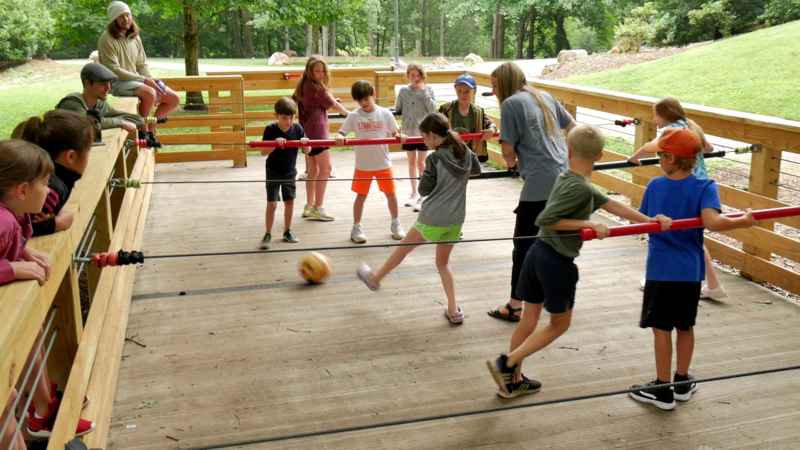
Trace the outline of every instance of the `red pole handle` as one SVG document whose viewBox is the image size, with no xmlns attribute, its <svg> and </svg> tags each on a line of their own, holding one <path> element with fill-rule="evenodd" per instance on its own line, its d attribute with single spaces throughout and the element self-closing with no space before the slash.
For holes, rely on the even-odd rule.
<svg viewBox="0 0 800 450">
<path fill-rule="evenodd" d="M 295 78 L 299 78 L 303 75 L 299 73 L 285 73 L 284 75 L 284 79 L 288 80 L 289 79 Z"/>
<path fill-rule="evenodd" d="M 349 139 L 341 146 L 366 145 L 393 144 L 400 144 L 400 138 L 379 138 L 377 139 Z M 307 144 L 303 145 L 297 139 L 285 142 L 284 147 L 322 147 L 337 146 L 336 140 L 309 140 Z M 249 144 L 250 148 L 260 148 L 279 147 L 275 141 L 251 141 Z M 470 140 L 482 138 L 483 133 L 460 134 L 460 136 L 463 140 Z M 422 137 L 408 137 L 404 143 L 408 144 L 424 143 Z M 494 133 L 494 137 L 499 136 L 499 133 Z"/>
<path fill-rule="evenodd" d="M 610 228 L 608 237 L 614 237 L 650 233 L 657 233 L 662 232 L 659 222 L 651 222 L 631 225 L 612 227 Z M 756 220 L 766 220 L 800 215 L 800 206 L 787 207 L 768 209 L 753 211 L 753 215 Z M 702 218 L 698 217 L 694 218 L 674 220 L 670 231 L 698 228 L 703 227 Z M 596 232 L 590 228 L 585 228 L 580 230 L 580 235 L 581 241 L 591 240 L 597 237 Z M 724 214 L 725 217 L 733 218 L 742 217 L 745 213 Z"/>
</svg>

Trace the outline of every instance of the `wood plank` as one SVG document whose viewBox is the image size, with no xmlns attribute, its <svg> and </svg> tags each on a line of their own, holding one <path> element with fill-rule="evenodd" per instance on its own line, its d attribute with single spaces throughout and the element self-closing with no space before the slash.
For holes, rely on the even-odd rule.
<svg viewBox="0 0 800 450">
<path fill-rule="evenodd" d="M 161 142 L 166 145 L 186 145 L 209 144 L 237 144 L 245 142 L 245 137 L 242 131 L 234 132 L 202 133 L 176 134 L 159 134 L 158 137 Z"/>
<path fill-rule="evenodd" d="M 166 85 L 177 92 L 210 91 L 218 92 L 225 91 L 233 91 L 242 89 L 242 77 L 238 75 L 226 75 L 224 76 L 183 77 L 167 77 L 161 78 Z"/>
<path fill-rule="evenodd" d="M 800 292 L 800 275 L 777 265 L 773 263 L 749 254 L 707 237 L 706 237 L 705 244 L 714 259 L 737 268 L 741 271 L 749 274 L 754 277 L 768 282 L 792 292 Z"/>
<path fill-rule="evenodd" d="M 185 152 L 163 153 L 156 153 L 155 157 L 156 163 L 160 164 L 165 163 L 188 162 L 208 161 L 231 160 L 237 157 L 237 153 L 246 153 L 246 149 L 243 148 L 239 150 L 213 150 L 207 151 Z"/>
</svg>

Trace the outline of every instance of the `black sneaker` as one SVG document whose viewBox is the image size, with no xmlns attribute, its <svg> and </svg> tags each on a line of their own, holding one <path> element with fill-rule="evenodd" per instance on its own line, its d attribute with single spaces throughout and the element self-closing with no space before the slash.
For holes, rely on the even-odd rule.
<svg viewBox="0 0 800 450">
<path fill-rule="evenodd" d="M 138 139 L 140 140 L 144 140 L 147 146 L 149 147 L 151 146 L 151 142 L 149 138 L 149 134 L 148 132 L 138 131 Z"/>
<path fill-rule="evenodd" d="M 147 132 L 147 142 L 149 147 L 154 148 L 163 148 L 163 144 L 156 138 L 155 133 L 151 132 Z"/>
<path fill-rule="evenodd" d="M 675 400 L 684 402 L 689 401 L 693 394 L 698 388 L 698 384 L 693 382 L 688 384 L 673 387 L 674 397 Z M 675 377 L 674 382 L 690 381 L 694 381 L 696 378 L 690 374 L 687 374 L 684 380 L 679 379 L 678 375 L 676 373 Z"/>
<path fill-rule="evenodd" d="M 644 385 L 632 385 L 629 389 L 641 389 L 628 393 L 632 398 L 640 402 L 650 404 L 667 411 L 675 409 L 676 405 L 672 389 L 659 387 L 662 383 L 657 380 L 654 380 Z"/>
<path fill-rule="evenodd" d="M 523 395 L 536 393 L 540 391 L 542 384 L 538 381 L 529 379 L 523 375 L 521 382 L 513 383 L 510 393 L 505 393 L 498 389 L 498 395 L 504 398 L 512 398 Z"/>
<path fill-rule="evenodd" d="M 283 234 L 283 239 L 288 242 L 291 243 L 295 243 L 299 242 L 299 240 L 290 229 L 286 229 Z"/>
<path fill-rule="evenodd" d="M 510 394 L 513 389 L 513 376 L 518 366 L 516 365 L 510 368 L 506 366 L 507 359 L 507 355 L 503 354 L 493 360 L 487 360 L 487 366 L 495 381 L 499 387 L 501 392 L 505 394 Z"/>
<path fill-rule="evenodd" d="M 271 245 L 271 233 L 266 233 L 263 238 L 260 244 L 260 248 L 264 250 L 269 249 Z"/>
</svg>

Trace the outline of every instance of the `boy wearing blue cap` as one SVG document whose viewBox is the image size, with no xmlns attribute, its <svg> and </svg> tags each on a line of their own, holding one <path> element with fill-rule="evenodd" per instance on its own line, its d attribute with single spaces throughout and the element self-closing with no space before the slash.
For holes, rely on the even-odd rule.
<svg viewBox="0 0 800 450">
<path fill-rule="evenodd" d="M 477 156 L 480 162 L 487 162 L 488 154 L 485 141 L 489 139 L 498 131 L 493 121 L 484 113 L 484 109 L 472 103 L 476 90 L 476 82 L 472 75 L 465 73 L 456 78 L 455 87 L 458 99 L 442 104 L 438 111 L 445 115 L 452 125 L 452 129 L 461 134 L 484 132 L 483 136 L 479 139 L 466 142 Z"/>
</svg>

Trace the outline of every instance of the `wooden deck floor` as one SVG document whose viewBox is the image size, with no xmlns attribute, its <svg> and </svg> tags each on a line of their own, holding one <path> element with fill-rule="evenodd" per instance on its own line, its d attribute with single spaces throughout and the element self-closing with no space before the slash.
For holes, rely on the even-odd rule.
<svg viewBox="0 0 800 450">
<path fill-rule="evenodd" d="M 544 382 L 541 393 L 509 401 L 499 398 L 484 361 L 507 349 L 514 325 L 487 317 L 485 310 L 508 299 L 511 245 L 509 241 L 460 245 L 452 252 L 459 302 L 468 316 L 463 326 L 451 326 L 443 316 L 444 293 L 433 263 L 433 247 L 422 247 L 410 255 L 378 293 L 370 292 L 353 274 L 361 260 L 378 267 L 391 252 L 385 248 L 332 251 L 334 277 L 321 287 L 301 284 L 296 267 L 302 253 L 265 253 L 257 255 L 150 260 L 138 269 L 127 335 L 146 345 L 125 344 L 108 446 L 113 449 L 241 448 L 236 443 L 254 441 L 248 448 L 441 448 L 480 446 L 554 448 L 796 448 L 800 445 L 800 377 L 793 371 L 703 384 L 690 402 L 667 414 L 622 395 L 384 427 L 379 424 L 549 401 L 619 390 L 654 377 L 651 332 L 638 328 L 641 297 L 637 282 L 643 275 L 647 246 L 632 237 L 588 242 L 578 263 L 581 275 L 572 327 L 561 339 L 526 362 L 525 374 Z M 697 341 L 692 373 L 700 379 L 794 365 L 800 361 L 800 312 L 797 305 L 742 279 L 723 273 L 719 276 L 732 296 L 723 303 L 702 301 L 696 331 Z M 252 184 L 158 185 L 154 192 L 142 249 L 148 255 L 254 250 L 263 234 L 264 185 Z M 465 239 L 511 236 L 520 183 L 510 180 L 479 180 L 470 183 Z M 330 182 L 326 205 L 337 221 L 324 223 L 299 219 L 305 191 L 301 183 L 293 228 L 301 243 L 275 243 L 272 250 L 349 245 L 353 197 L 348 182 Z M 263 159 L 251 156 L 248 169 L 230 169 L 225 162 L 158 165 L 155 180 L 222 180 L 263 178 Z M 363 225 L 369 244 L 392 243 L 384 198 L 376 191 L 367 201 Z M 333 152 L 335 173 L 342 179 L 352 175 L 352 152 Z M 282 437 L 369 425 L 376 428 L 294 439 Z M 405 156 L 393 153 L 395 176 L 406 176 Z M 416 214 L 401 205 L 401 220 L 408 230 Z M 408 196 L 408 182 L 399 181 L 400 200 Z M 283 226 L 280 206 L 275 230 Z"/>
</svg>

